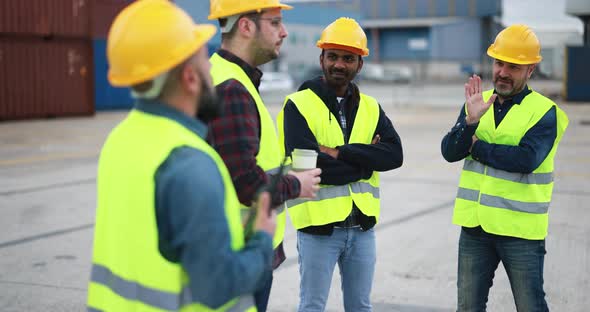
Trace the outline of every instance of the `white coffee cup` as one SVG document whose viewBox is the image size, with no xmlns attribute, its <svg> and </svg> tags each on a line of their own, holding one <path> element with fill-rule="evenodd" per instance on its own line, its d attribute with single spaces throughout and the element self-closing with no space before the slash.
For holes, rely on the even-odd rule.
<svg viewBox="0 0 590 312">
<path fill-rule="evenodd" d="M 316 168 L 317 157 L 318 153 L 314 150 L 304 149 L 294 149 L 292 152 L 292 169 L 298 171 L 308 170 Z"/>
</svg>

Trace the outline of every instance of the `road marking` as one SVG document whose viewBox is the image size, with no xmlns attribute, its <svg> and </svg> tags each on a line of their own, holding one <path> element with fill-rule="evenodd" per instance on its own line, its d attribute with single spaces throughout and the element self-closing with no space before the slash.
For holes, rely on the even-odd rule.
<svg viewBox="0 0 590 312">
<path fill-rule="evenodd" d="M 54 154 L 36 156 L 13 159 L 0 160 L 0 167 L 8 166 L 32 164 L 44 162 L 64 160 L 70 160 L 87 158 L 92 157 L 97 157 L 100 153 L 97 151 L 86 151 L 86 152 Z"/>
<path fill-rule="evenodd" d="M 35 235 L 14 240 L 5 242 L 0 242 L 0 249 L 39 240 L 71 233 L 79 231 L 91 229 L 94 227 L 94 223 L 87 224 L 78 226 L 59 230 L 42 234 Z"/>
<path fill-rule="evenodd" d="M 59 289 L 64 289 L 87 292 L 87 288 L 83 288 L 66 286 L 56 285 L 46 284 L 27 282 L 14 281 L 0 280 L 0 284 L 9 284 L 13 285 L 30 286 L 43 287 Z"/>
<path fill-rule="evenodd" d="M 18 195 L 51 189 L 60 188 L 85 184 L 95 183 L 96 179 L 94 178 L 83 179 L 81 180 L 69 181 L 61 183 L 56 183 L 48 185 L 43 185 L 32 187 L 17 189 L 2 191 L 0 191 L 0 196 L 5 196 Z"/>
</svg>

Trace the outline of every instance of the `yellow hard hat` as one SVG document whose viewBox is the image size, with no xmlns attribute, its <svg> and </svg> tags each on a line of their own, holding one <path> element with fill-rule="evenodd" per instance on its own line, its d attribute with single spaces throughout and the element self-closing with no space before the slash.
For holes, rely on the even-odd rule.
<svg viewBox="0 0 590 312">
<path fill-rule="evenodd" d="M 265 9 L 279 8 L 285 10 L 289 10 L 293 7 L 279 2 L 279 0 L 210 0 L 210 14 L 208 17 L 209 20 L 224 18 L 235 15 L 254 11 L 259 12 Z"/>
<path fill-rule="evenodd" d="M 341 49 L 363 56 L 369 55 L 369 50 L 367 46 L 367 38 L 365 33 L 358 23 L 352 18 L 341 17 L 326 27 L 323 31 L 320 38 L 316 45 L 322 49 Z"/>
<path fill-rule="evenodd" d="M 173 68 L 188 58 L 204 45 L 216 33 L 216 27 L 212 25 L 196 25 L 189 15 L 168 0 L 139 0 L 124 8 L 115 19 L 109 31 L 107 42 L 107 54 L 109 65 L 108 80 L 114 86 L 131 86 L 143 82 L 148 81 Z"/>
<path fill-rule="evenodd" d="M 493 44 L 488 48 L 487 53 L 490 57 L 507 62 L 522 65 L 539 63 L 542 59 L 540 52 L 541 47 L 538 39 L 532 30 L 527 25 L 521 24 L 516 24 L 508 27 L 501 31 L 497 36 Z"/>
</svg>

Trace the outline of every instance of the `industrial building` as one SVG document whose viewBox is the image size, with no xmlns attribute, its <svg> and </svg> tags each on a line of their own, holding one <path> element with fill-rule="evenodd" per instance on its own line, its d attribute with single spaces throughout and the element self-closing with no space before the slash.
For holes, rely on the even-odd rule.
<svg viewBox="0 0 590 312">
<path fill-rule="evenodd" d="M 283 18 L 288 32 L 288 36 L 283 43 L 279 59 L 263 66 L 263 71 L 281 71 L 288 72 L 298 81 L 312 69 L 319 67 L 319 52 L 315 42 L 320 38 L 322 30 L 329 24 L 338 18 L 344 16 L 362 20 L 362 15 L 345 5 L 346 3 L 339 1 L 292 1 L 287 0 L 282 2 L 292 5 L 295 9 L 283 11 Z M 211 23 L 217 25 L 217 21 L 207 21 L 209 10 L 209 1 L 177 0 L 174 2 L 187 11 L 197 23 Z M 218 32 L 209 43 L 209 52 L 211 53 L 218 49 L 221 43 L 221 37 Z"/>
<path fill-rule="evenodd" d="M 369 60 L 388 65 L 404 65 L 411 66 L 417 79 L 446 79 L 463 77 L 471 73 L 485 73 L 481 66 L 489 63 L 484 57 L 486 49 L 500 28 L 495 17 L 501 15 L 501 0 L 484 1 L 468 0 L 408 0 L 402 1 L 372 0 L 370 1 L 356 1 L 363 16 L 362 24 L 367 33 L 372 54 Z"/>
<path fill-rule="evenodd" d="M 340 16 L 356 18 L 366 31 L 371 52 L 367 59 L 369 63 L 381 64 L 387 67 L 410 67 L 415 79 L 429 79 L 461 77 L 472 72 L 480 72 L 485 49 L 500 28 L 495 22 L 494 17 L 501 15 L 501 0 L 480 1 L 472 0 L 354 0 L 302 1 L 283 1 L 294 6 L 293 10 L 283 12 L 289 35 L 283 45 L 280 60 L 271 65 L 269 70 L 285 70 L 298 77 L 310 68 L 318 66 L 318 52 L 315 46 L 323 28 Z M 177 4 L 185 9 L 199 22 L 205 21 L 209 10 L 207 1 L 176 0 Z M 219 34 L 211 42 L 212 47 L 219 44 Z"/>
<path fill-rule="evenodd" d="M 536 16 L 542 22 L 530 25 L 541 40 L 543 58 L 536 75 L 546 78 L 565 80 L 565 94 L 567 99 L 587 99 L 585 74 L 578 71 L 587 64 L 590 17 L 588 0 L 288 0 L 283 0 L 295 9 L 282 12 L 289 34 L 283 43 L 279 59 L 263 66 L 263 71 L 288 73 L 296 83 L 319 73 L 319 51 L 315 44 L 325 27 L 339 17 L 351 17 L 359 22 L 367 34 L 370 54 L 360 75 L 361 79 L 389 82 L 432 81 L 462 81 L 472 73 L 482 74 L 486 78 L 490 73 L 491 60 L 485 51 L 501 28 L 512 23 L 531 23 Z M 24 3 L 18 0 L 5 0 L 0 7 L 0 60 L 0 72 L 12 79 L 0 85 L 0 120 L 93 114 L 95 110 L 116 109 L 128 109 L 134 104 L 127 89 L 111 87 L 107 80 L 106 35 L 113 17 L 133 0 L 57 0 L 50 7 Z M 207 19 L 209 12 L 209 0 L 173 0 L 199 23 L 218 23 Z M 221 39 L 219 32 L 209 43 L 210 54 L 219 48 Z M 548 17 L 540 17 L 535 8 L 546 14 L 557 13 Z M 578 16 L 583 22 L 576 20 L 572 28 L 573 16 Z M 76 87 L 60 92 L 65 85 Z M 512 12 L 518 13 L 519 18 L 510 18 Z M 563 23 L 564 18 L 570 18 L 570 24 Z M 549 4 L 561 7 L 548 9 Z"/>
</svg>

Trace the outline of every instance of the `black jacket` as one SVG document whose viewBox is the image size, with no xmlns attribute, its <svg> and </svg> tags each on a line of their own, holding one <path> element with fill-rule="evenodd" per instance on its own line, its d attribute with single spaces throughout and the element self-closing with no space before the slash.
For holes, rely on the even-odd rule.
<svg viewBox="0 0 590 312">
<path fill-rule="evenodd" d="M 380 106 L 379 118 L 374 136 L 380 134 L 380 142 L 376 144 L 347 143 L 338 147 L 339 153 L 338 159 L 334 159 L 330 155 L 320 152 L 318 142 L 308 126 L 306 121 L 293 102 L 289 100 L 286 104 L 284 110 L 284 123 L 285 149 L 288 156 L 294 148 L 317 150 L 318 154 L 317 166 L 322 169 L 321 183 L 328 185 L 343 185 L 369 178 L 374 171 L 386 171 L 398 168 L 403 164 L 403 153 L 400 138 L 389 119 Z M 299 90 L 311 89 L 327 106 L 333 115 L 325 116 L 332 122 L 339 122 L 334 116 L 338 116 L 338 105 L 335 92 L 324 82 L 322 76 L 318 78 L 304 82 Z M 346 112 L 347 128 L 348 134 L 344 137 L 349 137 L 353 127 L 360 99 L 358 87 L 353 82 L 349 85 L 351 97 L 347 103 Z M 332 235 L 334 223 L 320 226 L 312 226 L 300 230 L 304 232 L 313 234 Z M 360 225 L 365 230 L 372 228 L 376 222 L 375 218 L 366 216 L 361 214 Z"/>
</svg>

